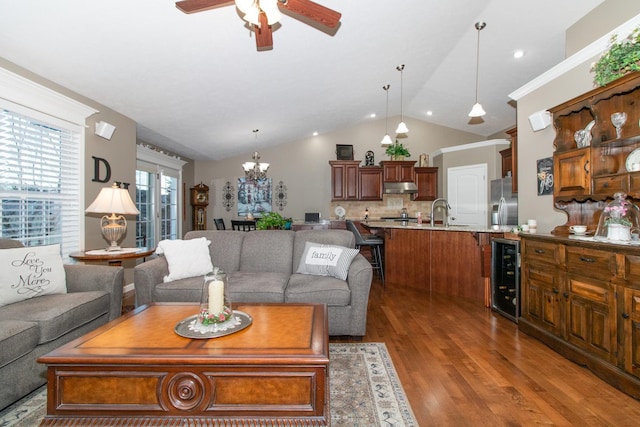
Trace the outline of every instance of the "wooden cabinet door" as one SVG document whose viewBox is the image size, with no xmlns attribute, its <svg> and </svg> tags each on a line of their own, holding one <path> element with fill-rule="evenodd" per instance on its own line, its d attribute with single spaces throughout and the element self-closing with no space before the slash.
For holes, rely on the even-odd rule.
<svg viewBox="0 0 640 427">
<path fill-rule="evenodd" d="M 582 148 L 554 154 L 554 197 L 579 196 L 585 196 L 591 194 L 590 155 L 590 148 Z"/>
<path fill-rule="evenodd" d="M 359 168 L 359 200 L 382 200 L 383 188 L 383 171 L 381 167 L 373 166 L 368 167 L 363 167 Z"/>
<path fill-rule="evenodd" d="M 419 201 L 431 201 L 437 199 L 438 175 L 438 167 L 419 167 L 415 169 L 415 182 L 418 188 L 418 192 L 414 196 L 414 200 Z"/>
<path fill-rule="evenodd" d="M 622 315 L 623 339 L 622 345 L 623 351 L 623 362 L 624 370 L 630 374 L 640 378 L 640 290 L 625 287 L 623 290 L 623 306 Z"/>
<path fill-rule="evenodd" d="M 502 178 L 512 175 L 513 171 L 513 165 L 512 148 L 504 149 L 499 152 L 501 156 L 502 164 Z"/>
<path fill-rule="evenodd" d="M 358 200 L 358 177 L 359 161 L 330 161 L 331 169 L 331 178 L 332 200 Z"/>
<path fill-rule="evenodd" d="M 383 168 L 384 182 L 414 182 L 415 176 L 414 169 L 415 161 L 382 161 L 381 164 Z"/>
</svg>

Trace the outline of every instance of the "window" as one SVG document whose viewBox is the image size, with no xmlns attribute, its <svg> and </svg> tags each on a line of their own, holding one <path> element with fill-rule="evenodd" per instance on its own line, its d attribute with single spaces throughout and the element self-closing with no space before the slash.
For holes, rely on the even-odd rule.
<svg viewBox="0 0 640 427">
<path fill-rule="evenodd" d="M 84 235 L 82 203 L 84 156 L 84 129 L 86 118 L 98 111 L 0 67 L 0 236 L 19 240 L 27 246 L 57 243 L 61 244 L 63 256 L 80 248 Z"/>
<path fill-rule="evenodd" d="M 181 205 L 179 196 L 181 183 L 181 172 L 184 161 L 168 156 L 143 146 L 138 146 L 138 157 L 136 175 L 136 205 L 140 212 L 136 226 L 136 247 L 156 247 L 158 242 L 165 239 L 177 239 L 181 237 L 181 217 L 180 213 Z"/>
</svg>

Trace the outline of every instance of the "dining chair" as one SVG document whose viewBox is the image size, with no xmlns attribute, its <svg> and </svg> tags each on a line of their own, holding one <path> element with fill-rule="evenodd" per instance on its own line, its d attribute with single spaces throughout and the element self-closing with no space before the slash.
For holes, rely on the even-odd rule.
<svg viewBox="0 0 640 427">
<path fill-rule="evenodd" d="M 223 218 L 214 218 L 214 223 L 217 230 L 226 230 L 226 227 Z"/>
</svg>

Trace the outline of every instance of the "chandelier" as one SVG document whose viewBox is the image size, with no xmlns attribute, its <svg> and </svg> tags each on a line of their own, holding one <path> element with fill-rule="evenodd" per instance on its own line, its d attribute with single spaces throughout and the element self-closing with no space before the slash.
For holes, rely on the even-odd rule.
<svg viewBox="0 0 640 427">
<path fill-rule="evenodd" d="M 259 163 L 260 156 L 257 150 L 253 152 L 252 159 L 254 161 L 250 161 L 243 163 L 242 167 L 245 173 L 245 178 L 250 181 L 255 181 L 261 179 L 265 179 L 267 171 L 269 167 L 269 163 Z M 257 142 L 257 134 L 260 129 L 254 129 L 253 132 L 255 136 L 256 144 Z"/>
</svg>

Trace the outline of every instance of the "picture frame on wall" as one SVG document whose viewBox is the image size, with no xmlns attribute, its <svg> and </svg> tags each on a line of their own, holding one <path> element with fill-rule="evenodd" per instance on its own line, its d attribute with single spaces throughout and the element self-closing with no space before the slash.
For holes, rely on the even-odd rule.
<svg viewBox="0 0 640 427">
<path fill-rule="evenodd" d="M 353 147 L 353 145 L 348 145 L 336 144 L 336 150 L 337 160 L 354 160 Z"/>
<path fill-rule="evenodd" d="M 539 196 L 546 195 L 552 195 L 554 186 L 553 163 L 553 157 L 549 157 L 543 159 L 537 160 L 537 192 Z"/>
</svg>

